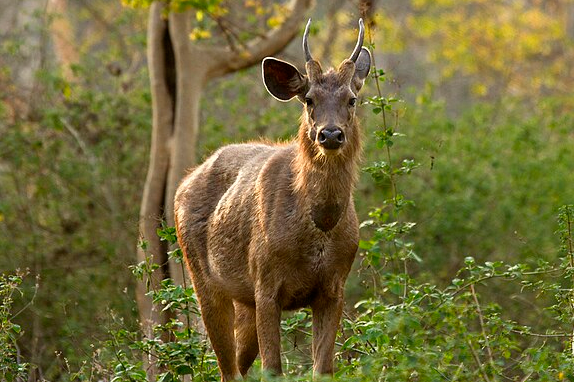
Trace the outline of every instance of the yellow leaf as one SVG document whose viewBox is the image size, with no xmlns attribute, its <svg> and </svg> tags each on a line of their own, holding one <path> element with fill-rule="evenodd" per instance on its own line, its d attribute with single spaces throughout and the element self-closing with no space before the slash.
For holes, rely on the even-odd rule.
<svg viewBox="0 0 574 382">
<path fill-rule="evenodd" d="M 268 19 L 267 23 L 270 28 L 275 28 L 279 26 L 284 23 L 286 17 L 284 16 L 287 14 L 286 9 L 285 7 L 280 5 L 274 4 L 273 9 L 273 16 Z"/>
<path fill-rule="evenodd" d="M 190 34 L 190 39 L 194 41 L 210 38 L 211 37 L 211 33 L 210 31 L 198 28 L 194 28 Z"/>
<path fill-rule="evenodd" d="M 63 94 L 65 99 L 68 100 L 70 99 L 72 92 L 71 88 L 68 83 L 63 87 L 62 92 Z"/>
<path fill-rule="evenodd" d="M 488 90 L 485 84 L 481 83 L 474 83 L 471 88 L 473 93 L 476 95 L 480 96 L 484 96 L 487 94 L 487 90 Z"/>
<path fill-rule="evenodd" d="M 272 17 L 268 19 L 267 23 L 270 28 L 275 28 L 281 25 L 281 19 L 278 17 Z"/>
</svg>

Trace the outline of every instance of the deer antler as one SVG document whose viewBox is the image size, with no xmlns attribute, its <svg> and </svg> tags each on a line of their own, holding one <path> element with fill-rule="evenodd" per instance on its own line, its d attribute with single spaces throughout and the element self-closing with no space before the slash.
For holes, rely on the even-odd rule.
<svg viewBox="0 0 574 382">
<path fill-rule="evenodd" d="M 353 52 L 349 58 L 351 61 L 356 62 L 362 48 L 364 37 L 364 26 L 362 18 L 360 18 L 359 21 L 359 34 L 357 42 Z"/>
<path fill-rule="evenodd" d="M 308 38 L 309 30 L 311 22 L 311 18 L 309 18 L 308 22 L 307 22 L 303 38 L 303 48 L 306 62 L 313 60 L 310 51 L 308 44 Z"/>
</svg>

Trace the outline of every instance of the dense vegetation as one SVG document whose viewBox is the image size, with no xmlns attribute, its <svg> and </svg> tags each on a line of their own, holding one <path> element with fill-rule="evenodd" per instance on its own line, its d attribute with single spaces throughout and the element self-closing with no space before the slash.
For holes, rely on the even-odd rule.
<svg viewBox="0 0 574 382">
<path fill-rule="evenodd" d="M 431 381 L 574 380 L 574 254 L 572 228 L 574 217 L 574 175 L 572 97 L 562 86 L 573 81 L 556 51 L 560 38 L 564 55 L 572 41 L 550 15 L 554 10 L 533 6 L 519 9 L 524 18 L 502 17 L 478 40 L 473 15 L 463 14 L 473 22 L 456 26 L 458 7 L 450 2 L 412 1 L 412 12 L 399 35 L 380 42 L 374 30 L 370 41 L 377 58 L 393 53 L 383 73 L 380 62 L 364 92 L 361 110 L 366 139 L 364 173 L 355 199 L 363 222 L 361 248 L 348 288 L 348 302 L 337 349 L 338 381 Z M 46 64 L 35 76 L 39 95 L 25 112 L 9 69 L 26 57 L 16 38 L 0 46 L 8 60 L 2 61 L 0 119 L 0 380 L 86 380 L 145 381 L 141 355 L 146 354 L 161 366 L 163 382 L 191 374 L 196 381 L 218 381 L 215 359 L 203 335 L 191 326 L 198 314 L 192 289 L 165 280 L 159 289 L 149 291 L 157 303 L 184 319 L 156 329 L 157 338 L 143 338 L 137 328 L 133 287 L 150 268 L 148 263 L 134 264 L 138 205 L 150 134 L 149 94 L 145 68 L 125 62 L 113 47 L 84 57 L 74 68 L 75 82 L 65 79 L 57 68 Z M 264 136 L 286 139 L 295 131 L 299 106 L 279 104 L 266 95 L 256 68 L 219 81 L 204 98 L 200 152 L 201 158 L 222 144 Z M 288 380 L 310 380 L 309 311 L 303 310 L 283 317 L 284 363 Z M 432 58 L 425 67 L 441 81 L 419 78 L 405 90 L 392 64 L 400 49 L 407 58 L 406 37 L 423 43 Z M 437 52 L 442 36 L 435 21 L 441 16 L 459 37 L 463 48 Z M 460 4 L 492 14 L 505 15 L 504 1 L 465 1 Z M 378 24 L 384 32 L 398 27 L 400 8 L 385 12 Z M 448 97 L 449 89 L 462 78 L 467 92 L 464 99 Z M 117 25 L 120 29 L 142 15 L 125 9 Z M 129 44 L 132 50 L 143 50 L 141 29 Z M 165 241 L 174 242 L 173 228 L 166 227 L 158 233 Z M 508 27 L 523 31 L 514 46 Z M 495 54 L 489 62 L 480 46 L 488 46 Z M 474 68 L 467 56 L 489 64 Z M 252 378 L 261 378 L 257 363 Z M 495 79 L 506 73 L 504 85 Z M 179 259 L 179 250 L 169 255 Z"/>
</svg>

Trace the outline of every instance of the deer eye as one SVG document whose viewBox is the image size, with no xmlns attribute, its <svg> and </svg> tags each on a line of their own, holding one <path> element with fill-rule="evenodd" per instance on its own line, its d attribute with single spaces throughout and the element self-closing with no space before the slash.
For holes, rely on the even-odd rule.
<svg viewBox="0 0 574 382">
<path fill-rule="evenodd" d="M 356 104 L 357 98 L 351 98 L 349 101 L 349 106 L 350 106 L 354 107 Z"/>
<path fill-rule="evenodd" d="M 305 102 L 308 107 L 314 106 L 313 105 L 313 100 L 311 98 L 307 97 L 306 99 L 305 97 Z"/>
</svg>

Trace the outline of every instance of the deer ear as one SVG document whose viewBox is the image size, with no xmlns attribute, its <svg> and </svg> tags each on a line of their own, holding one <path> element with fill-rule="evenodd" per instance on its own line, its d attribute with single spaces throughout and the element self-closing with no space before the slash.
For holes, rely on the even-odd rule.
<svg viewBox="0 0 574 382">
<path fill-rule="evenodd" d="M 361 89 L 363 85 L 365 80 L 369 73 L 371 65 L 371 55 L 368 49 L 363 46 L 355 63 L 355 71 L 352 82 L 355 92 L 357 92 Z"/>
<path fill-rule="evenodd" d="M 262 74 L 264 83 L 269 93 L 280 101 L 288 101 L 297 96 L 302 97 L 307 92 L 308 84 L 307 77 L 301 74 L 296 67 L 291 64 L 281 60 L 276 59 L 272 57 L 266 57 L 262 63 Z"/>
</svg>

